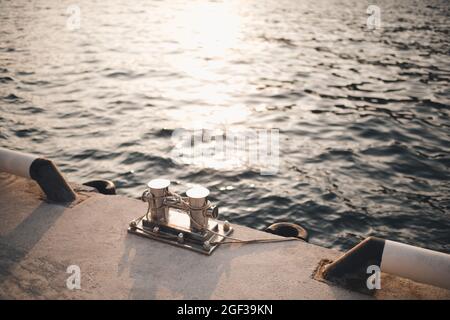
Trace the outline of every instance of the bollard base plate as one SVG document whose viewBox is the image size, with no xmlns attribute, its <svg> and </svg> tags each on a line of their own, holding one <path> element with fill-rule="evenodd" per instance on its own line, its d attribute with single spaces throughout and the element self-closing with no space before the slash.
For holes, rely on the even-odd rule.
<svg viewBox="0 0 450 320">
<path fill-rule="evenodd" d="M 204 254 L 209 255 L 224 241 L 225 237 L 229 235 L 234 231 L 230 225 L 225 231 L 224 222 L 209 217 L 208 230 L 199 232 L 192 230 L 191 226 L 190 217 L 185 213 L 177 209 L 170 208 L 167 216 L 167 220 L 163 222 L 157 222 L 144 218 L 135 224 L 137 226 L 129 226 L 128 232 L 144 237 L 156 240 L 173 245 L 198 252 Z M 178 236 L 182 234 L 182 239 Z M 205 245 L 205 243 L 210 243 L 210 245 Z M 209 230 L 215 231 L 214 233 Z"/>
</svg>

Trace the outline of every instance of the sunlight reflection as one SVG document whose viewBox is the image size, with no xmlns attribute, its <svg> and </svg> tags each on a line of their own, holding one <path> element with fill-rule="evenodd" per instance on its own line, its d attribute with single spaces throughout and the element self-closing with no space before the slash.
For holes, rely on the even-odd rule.
<svg viewBox="0 0 450 320">
<path fill-rule="evenodd" d="M 189 129 L 213 129 L 217 128 L 224 129 L 233 124 L 235 128 L 240 123 L 244 123 L 246 119 L 250 116 L 251 111 L 248 107 L 241 105 L 237 105 L 235 106 L 213 106 L 192 108 L 191 106 L 178 108 L 177 110 L 170 110 L 166 111 L 169 118 L 183 120 L 179 123 L 180 128 Z"/>
<path fill-rule="evenodd" d="M 236 7 L 232 2 L 202 2 L 190 3 L 183 11 L 176 12 L 168 28 L 171 37 L 177 44 L 176 48 L 171 55 L 166 57 L 166 62 L 179 73 L 186 77 L 191 84 L 190 88 L 178 94 L 180 100 L 193 101 L 200 101 L 202 105 L 194 106 L 190 105 L 167 112 L 170 119 L 176 122 L 178 126 L 191 129 L 210 128 L 219 125 L 223 127 L 232 124 L 245 121 L 250 114 L 249 108 L 241 106 L 230 106 L 233 93 L 238 91 L 239 84 L 235 82 L 231 83 L 227 82 L 227 74 L 223 70 L 228 64 L 227 60 L 233 48 L 238 47 L 241 30 L 241 20 Z"/>
<path fill-rule="evenodd" d="M 240 18 L 232 4 L 228 2 L 221 3 L 199 2 L 188 5 L 187 9 L 182 11 L 175 18 L 176 24 L 173 34 L 184 49 L 192 49 L 199 50 L 201 54 L 209 57 L 214 56 L 222 57 L 226 50 L 234 46 L 237 42 L 240 31 Z"/>
<path fill-rule="evenodd" d="M 165 58 L 167 62 L 175 68 L 191 77 L 208 81 L 217 81 L 220 76 L 219 70 L 226 65 L 225 61 L 229 50 L 237 46 L 241 29 L 240 22 L 240 17 L 231 3 L 218 3 L 200 2 L 188 5 L 186 9 L 175 14 L 168 27 L 168 31 L 171 37 L 177 44 L 175 54 Z"/>
</svg>

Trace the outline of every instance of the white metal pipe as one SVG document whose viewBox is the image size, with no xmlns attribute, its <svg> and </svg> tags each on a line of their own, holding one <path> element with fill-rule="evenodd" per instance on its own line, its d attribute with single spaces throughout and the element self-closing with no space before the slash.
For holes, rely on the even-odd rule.
<svg viewBox="0 0 450 320">
<path fill-rule="evenodd" d="M 347 252 L 335 261 L 327 266 L 323 273 L 325 279 L 338 282 L 351 288 L 367 292 L 373 290 L 367 286 L 367 276 L 369 267 L 378 266 L 382 272 L 405 278 L 421 283 L 432 285 L 450 290 L 450 255 L 445 253 L 435 251 L 375 237 L 369 237 Z"/>
<path fill-rule="evenodd" d="M 4 148 L 0 148 L 0 171 L 6 172 L 15 175 L 34 180 L 38 183 L 41 188 L 46 195 L 48 200 L 58 202 L 71 202 L 76 199 L 76 194 L 53 162 L 45 158 L 38 157 L 38 156 L 16 151 L 9 150 Z"/>
<path fill-rule="evenodd" d="M 38 158 L 36 155 L 29 154 L 21 152 L 9 150 L 4 148 L 0 148 L 0 171 L 1 171 L 27 178 L 31 178 L 30 173 L 30 167 L 34 160 Z"/>
<path fill-rule="evenodd" d="M 381 263 L 381 271 L 391 274 L 410 279 L 414 281 L 429 284 L 436 286 L 445 288 L 450 290 L 450 255 L 443 253 L 413 246 L 389 240 L 385 240 Z"/>
</svg>

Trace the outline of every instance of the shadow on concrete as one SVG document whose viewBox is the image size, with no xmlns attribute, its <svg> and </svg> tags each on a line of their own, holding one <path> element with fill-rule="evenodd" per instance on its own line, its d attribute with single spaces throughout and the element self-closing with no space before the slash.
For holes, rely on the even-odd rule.
<svg viewBox="0 0 450 320">
<path fill-rule="evenodd" d="M 10 232 L 7 235 L 0 237 L 0 288 L 7 279 L 14 278 L 12 272 L 15 267 L 19 265 L 26 256 L 34 247 L 62 214 L 66 208 L 64 205 L 51 205 L 47 203 L 42 203 L 32 211 L 30 215 L 26 217 L 23 221 Z"/>
<path fill-rule="evenodd" d="M 270 251 L 271 249 L 264 245 L 253 244 L 245 245 L 224 245 L 220 247 L 210 256 L 205 255 L 150 239 L 146 239 L 129 233 L 124 242 L 124 252 L 118 266 L 118 275 L 128 272 L 133 284 L 128 296 L 129 299 L 211 299 L 217 291 L 220 283 L 225 284 L 230 275 L 233 261 L 238 258 Z"/>
</svg>

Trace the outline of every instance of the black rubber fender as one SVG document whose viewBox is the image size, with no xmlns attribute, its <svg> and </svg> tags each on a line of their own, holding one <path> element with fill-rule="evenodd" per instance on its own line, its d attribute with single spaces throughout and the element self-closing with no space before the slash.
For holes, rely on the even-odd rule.
<svg viewBox="0 0 450 320">
<path fill-rule="evenodd" d="M 308 233 L 306 229 L 296 224 L 287 222 L 278 222 L 280 223 L 275 223 L 266 228 L 265 231 L 273 234 L 285 237 L 294 237 L 305 241 L 306 243 L 308 240 Z"/>
<path fill-rule="evenodd" d="M 99 193 L 107 195 L 115 195 L 116 193 L 116 189 L 115 185 L 112 181 L 108 180 L 92 180 L 82 184 L 88 186 L 95 188 Z"/>
</svg>

